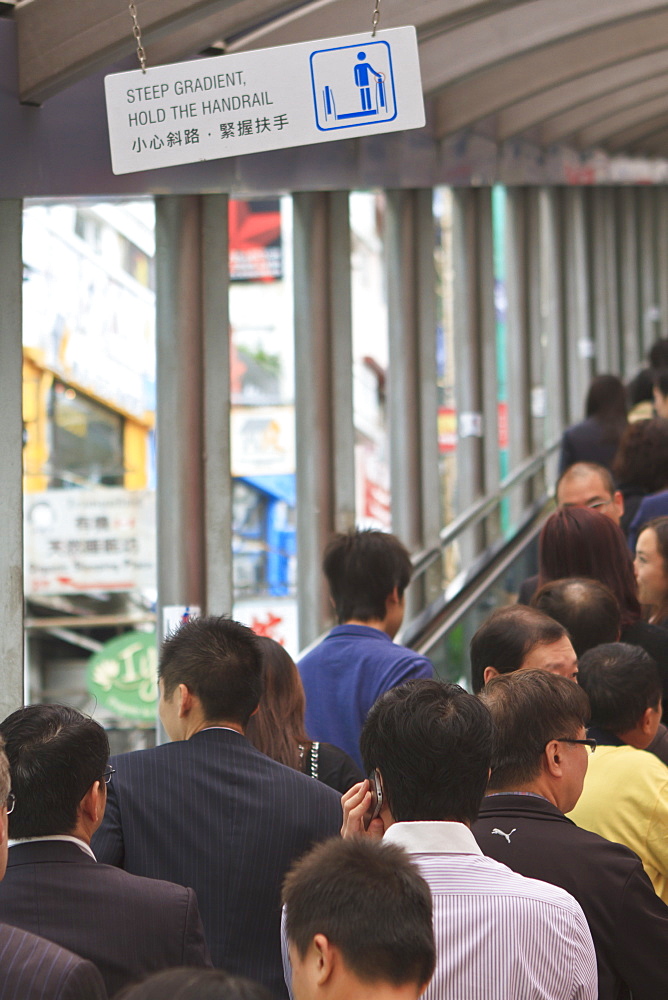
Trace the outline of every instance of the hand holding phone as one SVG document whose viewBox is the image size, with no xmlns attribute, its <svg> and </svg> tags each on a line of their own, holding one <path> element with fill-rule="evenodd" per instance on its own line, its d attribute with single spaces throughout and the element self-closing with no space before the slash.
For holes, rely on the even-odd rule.
<svg viewBox="0 0 668 1000">
<path fill-rule="evenodd" d="M 382 785 L 379 772 L 376 768 L 368 777 L 369 789 L 371 793 L 371 803 L 364 817 L 363 821 L 365 830 L 368 828 L 372 820 L 378 817 L 383 805 L 383 794 Z"/>
</svg>

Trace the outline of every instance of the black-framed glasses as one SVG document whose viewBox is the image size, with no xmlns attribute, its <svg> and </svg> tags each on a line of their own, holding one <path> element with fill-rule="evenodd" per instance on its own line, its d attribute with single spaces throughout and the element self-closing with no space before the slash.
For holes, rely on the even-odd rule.
<svg viewBox="0 0 668 1000">
<path fill-rule="evenodd" d="M 587 738 L 583 739 L 561 738 L 556 738 L 558 742 L 565 742 L 567 743 L 584 745 L 587 749 L 588 754 L 592 755 L 595 751 L 597 746 L 597 742 L 595 739 Z"/>
<path fill-rule="evenodd" d="M 14 793 L 10 791 L 6 799 L 6 809 L 7 815 L 11 814 L 14 809 L 16 801 L 16 797 Z"/>
<path fill-rule="evenodd" d="M 100 780 L 104 781 L 108 785 L 111 779 L 112 775 L 117 772 L 114 768 L 109 765 L 105 770 Z"/>
</svg>

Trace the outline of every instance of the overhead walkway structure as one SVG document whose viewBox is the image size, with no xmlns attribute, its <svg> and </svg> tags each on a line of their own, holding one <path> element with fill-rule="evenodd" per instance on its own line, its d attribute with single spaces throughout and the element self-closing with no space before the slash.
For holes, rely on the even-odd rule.
<svg viewBox="0 0 668 1000">
<path fill-rule="evenodd" d="M 388 404 L 393 528 L 415 555 L 417 570 L 406 633 L 415 643 L 434 643 L 462 582 L 490 551 L 498 556 L 541 508 L 554 478 L 554 446 L 564 426 L 579 418 L 586 385 L 595 372 L 633 373 L 654 337 L 668 331 L 668 4 L 650 0 L 423 0 L 418 4 L 381 0 L 381 29 L 403 24 L 409 16 L 417 28 L 427 115 L 425 129 L 118 176 L 111 174 L 103 97 L 103 75 L 136 66 L 129 11 L 115 0 L 22 0 L 0 3 L 0 406 L 4 442 L 0 497 L 0 657 L 5 673 L 0 713 L 21 702 L 23 637 L 21 465 L 21 216 L 23 200 L 151 195 L 156 199 L 157 241 L 159 603 L 199 605 L 212 614 L 228 611 L 232 602 L 230 513 L 227 198 L 290 193 L 293 205 L 300 639 L 304 646 L 323 631 L 329 616 L 318 563 L 328 535 L 354 522 L 349 191 L 373 188 L 386 192 L 385 265 L 389 322 Z M 149 65 L 370 30 L 372 4 L 353 0 L 137 0 Z M 455 524 L 441 524 L 437 454 L 435 346 L 439 291 L 434 261 L 434 190 L 452 189 L 451 320 L 456 365 L 457 483 Z M 507 374 L 506 411 L 499 409 L 499 360 Z M 508 423 L 505 462 L 499 460 L 499 418 Z"/>
</svg>

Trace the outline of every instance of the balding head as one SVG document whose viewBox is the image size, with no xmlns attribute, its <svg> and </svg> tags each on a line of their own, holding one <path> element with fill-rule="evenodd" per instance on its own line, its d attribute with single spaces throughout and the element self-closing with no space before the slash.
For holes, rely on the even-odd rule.
<svg viewBox="0 0 668 1000">
<path fill-rule="evenodd" d="M 598 645 L 617 641 L 621 631 L 621 610 L 616 597 L 609 588 L 597 580 L 581 578 L 568 578 L 548 582 L 538 590 L 531 601 L 531 605 L 557 621 L 567 629 L 577 656 Z"/>
<path fill-rule="evenodd" d="M 542 669 L 574 679 L 577 674 L 577 659 L 567 632 L 563 626 L 542 612 L 530 607 L 518 604 L 496 610 L 482 625 L 471 640 L 470 653 L 473 689 L 477 694 L 492 677 L 521 669 L 532 668 Z"/>
<path fill-rule="evenodd" d="M 609 470 L 603 466 L 593 463 L 578 462 L 567 468 L 558 481 L 556 492 L 557 501 L 560 507 L 587 507 L 598 510 L 618 525 L 624 512 L 624 504 L 622 494 L 616 490 L 612 476 Z"/>
</svg>

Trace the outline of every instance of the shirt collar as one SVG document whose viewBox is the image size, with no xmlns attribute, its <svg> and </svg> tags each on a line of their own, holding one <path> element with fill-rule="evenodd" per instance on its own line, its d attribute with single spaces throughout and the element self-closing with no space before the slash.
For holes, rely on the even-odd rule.
<svg viewBox="0 0 668 1000">
<path fill-rule="evenodd" d="M 482 853 L 470 829 L 462 823 L 449 821 L 416 821 L 393 823 L 385 833 L 383 840 L 404 847 L 409 853 L 470 854 L 482 855 Z"/>
<path fill-rule="evenodd" d="M 379 629 L 372 626 L 349 624 L 342 624 L 333 628 L 328 635 L 328 637 L 335 637 L 344 635 L 357 636 L 363 636 L 389 642 L 393 641 L 387 633 Z"/>
<path fill-rule="evenodd" d="M 80 839 L 70 835 L 47 835 L 37 837 L 17 839 L 8 841 L 8 846 L 11 847 L 27 843 L 56 841 L 69 842 L 73 843 L 80 848 L 83 852 L 87 854 L 95 861 L 97 860 L 90 846 Z"/>
</svg>

